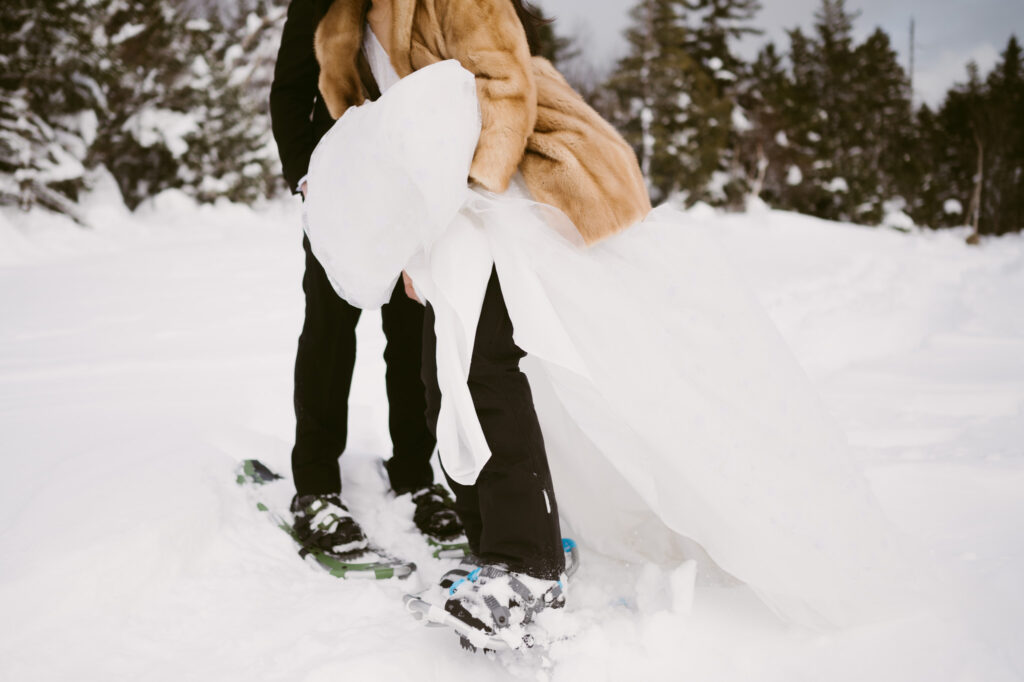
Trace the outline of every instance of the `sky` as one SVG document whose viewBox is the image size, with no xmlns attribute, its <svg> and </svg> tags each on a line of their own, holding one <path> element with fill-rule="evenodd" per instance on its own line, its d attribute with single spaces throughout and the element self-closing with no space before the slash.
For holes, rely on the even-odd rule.
<svg viewBox="0 0 1024 682">
<path fill-rule="evenodd" d="M 904 66 L 908 65 L 910 17 L 916 20 L 916 42 L 915 97 L 930 104 L 940 103 L 947 90 L 956 82 L 964 80 L 967 61 L 975 60 L 985 74 L 997 61 L 1012 33 L 1024 41 L 1024 0 L 847 0 L 847 8 L 862 11 L 855 24 L 855 37 L 861 40 L 880 26 L 889 34 L 899 52 Z M 577 36 L 587 58 L 599 65 L 609 65 L 627 49 L 622 33 L 628 22 L 628 11 L 638 0 L 534 0 L 547 14 L 556 17 L 558 30 L 564 34 Z M 809 29 L 820 0 L 762 0 L 763 7 L 755 22 L 766 33 L 746 40 L 739 48 L 744 56 L 751 57 L 769 39 L 784 47 L 788 46 L 785 29 L 799 26 Z"/>
</svg>

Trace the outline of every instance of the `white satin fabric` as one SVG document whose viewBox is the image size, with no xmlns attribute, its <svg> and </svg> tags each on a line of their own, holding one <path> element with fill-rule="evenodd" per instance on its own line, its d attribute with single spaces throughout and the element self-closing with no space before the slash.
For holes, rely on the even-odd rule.
<svg viewBox="0 0 1024 682">
<path fill-rule="evenodd" d="M 343 297 L 358 307 L 373 308 L 386 302 L 399 272 L 405 268 L 436 313 L 438 381 L 443 395 L 437 436 L 444 468 L 458 483 L 471 484 L 490 455 L 466 383 L 480 308 L 492 264 L 496 268 L 536 402 L 564 525 L 586 548 L 629 560 L 680 561 L 700 546 L 724 570 L 751 586 L 766 603 L 790 620 L 812 625 L 853 623 L 876 615 L 899 566 L 891 533 L 860 472 L 854 468 L 807 379 L 767 317 L 733 273 L 708 229 L 693 218 L 665 206 L 654 210 L 641 224 L 588 249 L 563 213 L 533 201 L 518 174 L 504 195 L 466 187 L 468 171 L 480 131 L 474 77 L 454 61 L 439 62 L 398 81 L 385 57 L 370 62 L 384 95 L 378 100 L 348 110 L 316 148 L 310 166 L 306 229 L 315 253 Z M 368 30 L 367 49 L 384 54 Z"/>
</svg>

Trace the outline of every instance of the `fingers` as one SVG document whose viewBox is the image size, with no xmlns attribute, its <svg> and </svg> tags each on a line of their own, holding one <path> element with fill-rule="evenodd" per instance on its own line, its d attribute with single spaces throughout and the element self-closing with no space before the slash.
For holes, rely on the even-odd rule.
<svg viewBox="0 0 1024 682">
<path fill-rule="evenodd" d="M 418 303 L 423 304 L 416 293 L 411 277 L 403 270 L 402 274 L 404 289 L 407 296 Z"/>
</svg>

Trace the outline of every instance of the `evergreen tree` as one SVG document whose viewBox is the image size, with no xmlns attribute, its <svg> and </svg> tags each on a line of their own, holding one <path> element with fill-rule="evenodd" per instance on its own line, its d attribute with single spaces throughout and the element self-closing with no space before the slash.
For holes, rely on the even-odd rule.
<svg viewBox="0 0 1024 682">
<path fill-rule="evenodd" d="M 112 114 L 104 121 L 91 155 L 94 160 L 105 165 L 113 174 L 129 207 L 133 208 L 145 198 L 169 187 L 178 186 L 174 179 L 187 147 L 183 137 L 197 128 L 197 121 L 188 113 L 199 101 L 187 85 L 192 76 L 188 59 L 191 49 L 185 23 L 169 3 L 158 0 L 115 0 L 106 7 L 103 22 L 106 38 L 103 46 L 109 65 L 105 84 Z"/>
<path fill-rule="evenodd" d="M 272 160 L 266 140 L 266 126 L 252 125 L 257 116 L 242 84 L 235 82 L 227 60 L 232 42 L 216 17 L 191 19 L 177 7 L 162 0 L 117 0 L 108 7 L 106 27 L 109 38 L 107 50 L 112 67 L 108 88 L 113 115 L 105 122 L 93 151 L 95 159 L 107 166 L 117 180 L 127 204 L 131 207 L 167 188 L 177 188 L 205 202 L 220 196 L 248 202 L 265 193 Z"/>
<path fill-rule="evenodd" d="M 821 105 L 823 76 L 814 41 L 798 28 L 788 31 L 790 71 L 785 109 L 781 117 L 782 125 L 777 137 L 780 155 L 779 161 L 771 161 L 786 177 L 778 185 L 777 207 L 817 215 L 823 205 L 828 205 L 832 198 L 818 178 L 821 169 L 820 144 L 825 136 L 823 125 L 826 119 Z"/>
<path fill-rule="evenodd" d="M 754 0 L 643 0 L 631 10 L 632 24 L 626 33 L 630 53 L 618 63 L 607 85 L 617 100 L 612 116 L 636 150 L 655 202 L 677 195 L 689 203 L 702 199 L 724 204 L 739 192 L 731 183 L 736 159 L 733 153 L 739 142 L 733 136 L 734 121 L 746 122 L 741 112 L 735 112 L 735 88 L 742 65 L 732 51 L 730 42 L 755 30 L 746 25 L 760 5 Z"/>
<path fill-rule="evenodd" d="M 685 189 L 700 185 L 700 144 L 703 138 L 700 122 L 689 117 L 690 106 L 694 99 L 704 99 L 714 86 L 710 77 L 685 50 L 687 31 L 681 11 L 686 9 L 679 0 L 643 0 L 629 12 L 633 23 L 625 34 L 630 47 L 628 55 L 620 60 L 607 85 L 617 101 L 614 120 L 635 149 L 653 198 L 657 202 Z"/>
<path fill-rule="evenodd" d="M 757 35 L 762 32 L 750 24 L 761 9 L 761 0 L 683 0 L 687 11 L 687 22 L 691 31 L 688 42 L 688 48 L 691 55 L 716 72 L 716 77 L 726 83 L 735 81 L 735 76 L 743 67 L 743 60 L 732 50 L 734 42 L 750 35 Z"/>
<path fill-rule="evenodd" d="M 213 76 L 220 84 L 213 92 L 228 90 L 223 100 L 211 96 L 210 108 L 215 125 L 207 126 L 208 134 L 215 128 L 229 128 L 235 120 L 235 133 L 245 133 L 242 140 L 229 141 L 233 136 L 229 134 L 222 144 L 221 156 L 226 165 L 238 160 L 237 168 L 250 174 L 247 181 L 235 186 L 237 190 L 227 194 L 238 201 L 257 193 L 262 175 L 264 186 L 262 193 L 269 195 L 279 190 L 280 164 L 271 134 L 268 96 L 289 0 L 241 0 L 230 4 L 211 5 L 204 3 L 191 3 L 192 13 L 211 22 L 210 30 L 219 38 L 215 41 L 216 57 L 211 66 Z M 231 103 L 232 109 L 221 111 L 218 105 L 222 100 Z M 232 158 L 231 148 L 243 150 L 237 159 Z M 261 169 L 250 164 L 255 160 Z"/>
<path fill-rule="evenodd" d="M 735 42 L 747 36 L 761 32 L 749 24 L 761 7 L 759 0 L 685 0 L 686 51 L 710 79 L 711 86 L 691 100 L 689 115 L 701 131 L 700 158 L 699 170 L 688 189 L 691 197 L 719 204 L 738 205 L 747 191 L 746 179 L 739 166 L 740 133 L 748 130 L 750 123 L 744 110 L 737 106 L 739 80 L 746 67 L 733 48 Z"/>
<path fill-rule="evenodd" d="M 939 115 L 925 103 L 914 114 L 914 132 L 912 157 L 903 182 L 913 182 L 915 187 L 904 189 L 904 196 L 908 197 L 908 212 L 918 224 L 936 228 L 954 224 L 962 224 L 965 204 L 954 196 L 952 174 L 946 152 L 948 141 L 945 136 Z"/>
<path fill-rule="evenodd" d="M 752 195 L 774 205 L 780 205 L 786 192 L 788 172 L 795 162 L 793 149 L 789 140 L 794 102 L 793 86 L 783 58 L 773 43 L 768 43 L 759 53 L 749 68 L 741 84 L 738 101 L 750 123 L 749 128 L 741 132 L 739 139 L 738 158 Z"/>
<path fill-rule="evenodd" d="M 246 0 L 228 5 L 234 11 L 213 13 L 209 18 L 223 24 L 231 39 L 223 56 L 223 68 L 230 72 L 232 83 L 244 88 L 250 108 L 269 117 L 268 97 L 289 0 Z M 269 136 L 269 118 L 267 128 Z M 210 13 L 201 16 L 207 17 Z"/>
<path fill-rule="evenodd" d="M 986 80 L 983 119 L 984 128 L 979 130 L 985 147 L 983 192 L 980 208 L 979 232 L 985 234 L 1002 234 L 1024 228 L 1024 135 L 1024 58 L 1016 37 L 1012 36 L 998 63 Z"/>
<path fill-rule="evenodd" d="M 914 174 L 913 158 L 915 139 L 909 81 L 887 34 L 878 28 L 854 52 L 855 73 L 852 83 L 857 96 L 853 104 L 846 113 L 849 117 L 847 130 L 850 136 L 842 141 L 848 146 L 841 157 L 845 166 L 841 171 L 847 176 L 849 187 L 847 212 L 859 222 L 871 224 L 879 222 L 889 210 L 902 210 L 911 207 L 907 197 L 912 197 L 920 178 Z"/>
<path fill-rule="evenodd" d="M 812 156 L 815 160 L 810 171 L 810 179 L 816 190 L 813 213 L 824 218 L 844 220 L 852 220 L 851 202 L 847 196 L 850 190 L 851 152 L 856 153 L 857 148 L 850 150 L 847 145 L 852 141 L 855 126 L 853 110 L 859 93 L 855 87 L 856 64 L 853 47 L 852 27 L 855 16 L 846 10 L 845 0 L 822 0 L 822 4 L 815 16 L 816 41 L 814 46 L 816 66 L 817 114 L 816 128 L 811 135 Z"/>
<path fill-rule="evenodd" d="M 846 10 L 844 0 L 823 0 L 817 15 L 813 38 L 796 29 L 790 31 L 789 71 L 787 75 L 774 50 L 763 51 L 752 67 L 749 81 L 744 86 L 744 99 L 755 122 L 744 143 L 746 173 L 760 179 L 758 186 L 776 206 L 832 219 L 878 223 L 889 210 L 905 209 L 920 177 L 915 165 L 915 138 L 907 78 L 886 33 L 878 29 L 858 46 L 853 39 L 854 14 Z M 755 149 L 756 162 L 750 157 Z"/>
<path fill-rule="evenodd" d="M 967 224 L 974 228 L 973 240 L 981 234 L 1000 234 L 1022 228 L 1021 183 L 1024 172 L 1024 142 L 1020 122 L 1024 113 L 1024 97 L 1021 83 L 1024 72 L 1020 46 L 1015 37 L 1011 38 L 1000 62 L 987 78 L 983 78 L 975 62 L 968 64 L 966 81 L 951 88 L 937 114 L 924 106 L 917 112 L 918 144 L 917 151 L 927 167 L 923 174 L 922 190 L 915 206 L 917 221 L 936 227 Z"/>
<path fill-rule="evenodd" d="M 957 224 L 974 224 L 978 214 L 974 199 L 981 196 L 981 187 L 978 181 L 983 180 L 983 173 L 978 173 L 979 166 L 984 162 L 985 141 L 981 134 L 984 128 L 983 116 L 984 96 L 983 85 L 977 65 L 972 62 L 967 66 L 968 80 L 949 91 L 938 113 L 938 124 L 935 133 L 940 137 L 935 143 L 936 158 L 932 162 L 937 170 L 935 179 L 944 189 L 943 203 L 956 202 L 961 206 L 962 218 Z"/>
<path fill-rule="evenodd" d="M 93 3 L 86 0 L 53 0 L 43 3 L 20 0 L 8 0 L 0 6 L 0 203 L 16 203 L 27 209 L 36 203 L 77 217 L 74 202 L 86 183 L 86 156 L 107 103 L 98 79 L 103 67 L 93 44 L 95 24 Z"/>
<path fill-rule="evenodd" d="M 191 67 L 192 79 L 188 86 L 198 93 L 198 104 L 189 112 L 200 122 L 196 131 L 185 136 L 188 147 L 178 174 L 186 192 L 205 202 L 224 196 L 233 201 L 249 203 L 272 192 L 276 184 L 278 162 L 276 149 L 271 143 L 265 89 L 259 97 L 253 97 L 255 87 L 234 68 L 238 55 L 247 56 L 244 45 L 234 39 L 235 32 L 228 32 L 216 16 L 210 19 L 190 21 L 187 26 L 192 32 L 193 59 Z M 256 71 L 248 69 L 248 76 L 258 75 Z"/>
</svg>

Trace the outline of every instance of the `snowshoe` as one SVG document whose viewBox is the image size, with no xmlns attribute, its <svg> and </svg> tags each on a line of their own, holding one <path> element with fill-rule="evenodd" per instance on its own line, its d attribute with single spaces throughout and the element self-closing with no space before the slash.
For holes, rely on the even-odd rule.
<svg viewBox="0 0 1024 682">
<path fill-rule="evenodd" d="M 321 496 L 319 501 L 310 498 L 316 497 L 293 498 L 292 507 L 297 510 L 295 524 L 290 521 L 273 501 L 284 490 L 274 490 L 274 486 L 282 486 L 285 479 L 257 460 L 244 460 L 238 468 L 236 482 L 247 488 L 258 510 L 263 512 L 279 528 L 289 535 L 299 547 L 298 553 L 335 577 L 350 579 L 375 579 L 406 578 L 416 570 L 415 564 L 398 558 L 368 542 L 339 499 L 327 499 L 333 496 Z"/>
<path fill-rule="evenodd" d="M 428 625 L 449 627 L 459 635 L 460 644 L 465 650 L 486 652 L 521 651 L 545 646 L 551 639 L 535 626 L 535 618 L 541 611 L 564 607 L 566 579 L 577 571 L 579 563 L 578 549 L 572 540 L 563 539 L 563 548 L 566 553 L 566 571 L 561 580 L 547 581 L 512 572 L 497 564 L 475 565 L 474 557 L 467 557 L 460 565 L 443 576 L 438 587 L 416 595 L 406 595 L 403 600 L 408 611 L 417 619 Z"/>
</svg>

